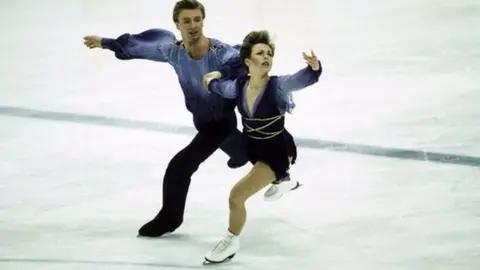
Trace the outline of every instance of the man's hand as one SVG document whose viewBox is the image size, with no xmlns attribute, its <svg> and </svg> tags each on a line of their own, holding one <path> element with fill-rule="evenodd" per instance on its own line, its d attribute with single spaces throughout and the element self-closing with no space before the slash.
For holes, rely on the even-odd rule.
<svg viewBox="0 0 480 270">
<path fill-rule="evenodd" d="M 82 39 L 84 39 L 84 45 L 91 49 L 98 48 L 102 48 L 101 42 L 102 44 L 102 38 L 99 36 L 86 36 Z"/>
<path fill-rule="evenodd" d="M 209 73 L 208 73 L 204 75 L 203 82 L 203 87 L 206 89 L 208 89 L 208 86 L 213 79 L 219 79 L 223 76 L 222 75 L 219 71 L 214 71 Z"/>
</svg>

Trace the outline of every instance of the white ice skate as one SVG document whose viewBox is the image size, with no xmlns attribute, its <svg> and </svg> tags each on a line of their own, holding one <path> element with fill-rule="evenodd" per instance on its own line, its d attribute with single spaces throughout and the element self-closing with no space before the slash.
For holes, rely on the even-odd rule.
<svg viewBox="0 0 480 270">
<path fill-rule="evenodd" d="M 290 176 L 288 176 L 283 179 L 276 181 L 268 188 L 264 194 L 264 200 L 267 201 L 272 201 L 276 200 L 280 198 L 286 193 L 299 187 L 300 185 L 298 181 L 292 180 L 291 181 Z"/>
<path fill-rule="evenodd" d="M 234 257 L 236 253 L 239 249 L 239 241 L 238 236 L 228 232 L 225 236 L 215 247 L 212 251 L 206 254 L 205 258 L 206 262 L 203 263 L 205 264 L 218 263 L 222 263 L 228 261 Z"/>
</svg>

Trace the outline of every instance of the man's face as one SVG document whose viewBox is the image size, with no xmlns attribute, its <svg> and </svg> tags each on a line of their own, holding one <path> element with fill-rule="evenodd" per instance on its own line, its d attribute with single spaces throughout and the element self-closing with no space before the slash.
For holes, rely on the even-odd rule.
<svg viewBox="0 0 480 270">
<path fill-rule="evenodd" d="M 178 24 L 176 22 L 177 29 L 181 32 L 182 40 L 186 43 L 190 44 L 194 44 L 199 41 L 203 34 L 203 18 L 202 13 L 200 9 L 183 9 L 179 14 Z"/>
</svg>

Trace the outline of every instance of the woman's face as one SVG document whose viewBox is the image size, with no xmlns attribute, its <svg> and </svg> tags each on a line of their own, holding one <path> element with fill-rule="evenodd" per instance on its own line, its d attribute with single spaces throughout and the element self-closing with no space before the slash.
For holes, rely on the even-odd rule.
<svg viewBox="0 0 480 270">
<path fill-rule="evenodd" d="M 246 64 L 249 68 L 249 73 L 256 73 L 265 74 L 269 73 L 272 67 L 273 59 L 273 51 L 271 47 L 267 44 L 260 43 L 256 44 L 252 47 L 252 51 L 250 57 L 245 60 Z"/>
</svg>

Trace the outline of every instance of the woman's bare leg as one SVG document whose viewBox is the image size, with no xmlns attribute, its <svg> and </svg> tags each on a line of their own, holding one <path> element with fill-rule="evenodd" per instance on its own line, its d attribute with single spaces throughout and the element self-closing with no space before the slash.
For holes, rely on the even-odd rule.
<svg viewBox="0 0 480 270">
<path fill-rule="evenodd" d="M 257 162 L 253 167 L 248 174 L 235 184 L 230 193 L 229 202 L 230 213 L 229 218 L 229 231 L 221 241 L 216 245 L 214 249 L 206 254 L 205 259 L 209 262 L 222 262 L 233 257 L 239 249 L 239 240 L 237 236 L 240 234 L 244 226 L 246 219 L 246 214 L 245 203 L 247 199 L 275 180 L 275 174 L 268 165 L 262 162 Z"/>
<path fill-rule="evenodd" d="M 245 201 L 253 195 L 271 183 L 276 179 L 275 174 L 268 165 L 262 162 L 257 162 L 248 174 L 244 177 L 232 188 L 229 199 L 230 216 L 229 217 L 229 231 L 236 235 L 240 234 L 244 226 L 246 219 L 246 214 Z"/>
</svg>

